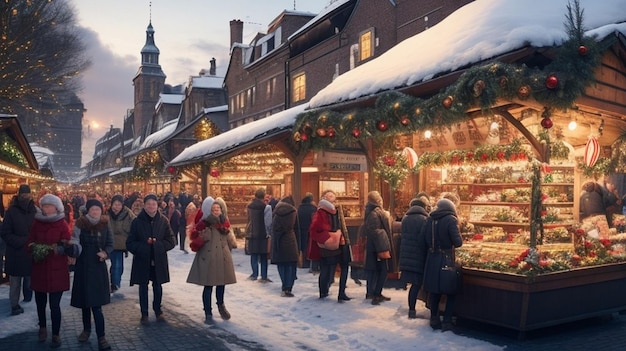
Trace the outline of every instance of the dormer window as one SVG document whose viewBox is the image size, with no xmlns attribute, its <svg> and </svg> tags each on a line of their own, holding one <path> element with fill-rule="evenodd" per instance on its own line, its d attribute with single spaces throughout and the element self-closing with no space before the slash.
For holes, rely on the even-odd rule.
<svg viewBox="0 0 626 351">
<path fill-rule="evenodd" d="M 374 28 L 370 28 L 359 35 L 359 61 L 364 61 L 374 56 Z"/>
</svg>

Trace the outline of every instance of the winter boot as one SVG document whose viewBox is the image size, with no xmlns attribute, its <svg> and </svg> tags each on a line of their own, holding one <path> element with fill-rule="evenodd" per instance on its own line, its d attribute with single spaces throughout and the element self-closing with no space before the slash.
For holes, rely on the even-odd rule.
<svg viewBox="0 0 626 351">
<path fill-rule="evenodd" d="M 52 340 L 50 344 L 50 348 L 59 348 L 61 345 L 61 340 L 59 335 L 53 335 L 52 338 Z"/>
<path fill-rule="evenodd" d="M 104 336 L 98 338 L 98 347 L 99 351 L 106 351 L 111 350 L 111 347 Z"/>
<path fill-rule="evenodd" d="M 88 341 L 90 336 L 90 332 L 88 331 L 83 330 L 79 336 L 78 337 L 78 341 L 82 343 L 84 343 Z"/>
<path fill-rule="evenodd" d="M 218 309 L 221 317 L 225 320 L 229 320 L 231 317 L 230 313 L 227 310 L 223 304 L 219 305 L 218 303 Z"/>
<path fill-rule="evenodd" d="M 38 342 L 43 343 L 41 342 L 45 342 L 47 338 L 47 328 L 45 327 L 41 327 L 39 328 L 38 337 Z"/>
<path fill-rule="evenodd" d="M 408 312 L 408 318 L 411 319 L 415 319 L 417 318 L 416 314 L 416 310 L 414 309 L 410 309 Z"/>
</svg>

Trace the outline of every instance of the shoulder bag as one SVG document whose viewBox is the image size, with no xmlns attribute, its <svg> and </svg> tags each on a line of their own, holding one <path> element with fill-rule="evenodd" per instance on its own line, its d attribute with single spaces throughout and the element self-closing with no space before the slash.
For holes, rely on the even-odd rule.
<svg viewBox="0 0 626 351">
<path fill-rule="evenodd" d="M 442 250 L 439 245 L 435 240 L 435 226 L 438 222 L 433 220 L 432 233 L 432 244 L 428 251 L 424 270 L 423 287 L 426 292 L 437 294 L 443 294 L 450 295 L 457 294 L 460 290 L 462 282 L 461 268 L 456 266 L 454 258 L 454 248 L 447 250 Z"/>
</svg>

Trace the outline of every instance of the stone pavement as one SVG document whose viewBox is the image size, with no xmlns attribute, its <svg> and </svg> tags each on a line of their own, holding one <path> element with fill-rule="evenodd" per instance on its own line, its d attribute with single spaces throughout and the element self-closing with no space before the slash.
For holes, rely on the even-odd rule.
<svg viewBox="0 0 626 351">
<path fill-rule="evenodd" d="M 113 294 L 112 303 L 103 307 L 106 324 L 106 337 L 114 350 L 266 350 L 263 346 L 254 342 L 242 340 L 235 335 L 215 326 L 210 327 L 177 312 L 172 310 L 176 306 L 170 303 L 163 307 L 164 314 L 167 318 L 167 322 L 156 322 L 154 315 L 150 316 L 151 320 L 148 325 L 142 325 L 138 322 L 140 316 L 137 295 L 125 296 L 118 294 Z M 88 343 L 79 343 L 76 338 L 82 330 L 82 319 L 80 309 L 67 306 L 63 309 L 61 331 L 62 345 L 59 350 L 98 350 L 95 326 L 92 325 L 92 334 Z M 46 343 L 37 343 L 37 337 L 38 325 L 34 319 L 32 331 L 13 335 L 0 339 L 0 350 L 49 350 L 50 335 Z M 8 299 L 0 299 L 0 304 L 8 304 Z M 35 308 L 34 300 L 28 304 L 28 308 Z M 12 318 L 3 314 L 0 318 Z M 50 320 L 47 327 L 50 328 Z"/>
<path fill-rule="evenodd" d="M 238 336 L 216 326 L 208 326 L 177 311 L 177 303 L 171 300 L 163 306 L 167 322 L 156 322 L 152 314 L 149 325 L 140 325 L 139 320 L 139 309 L 137 296 L 133 288 L 126 296 L 120 293 L 114 293 L 111 304 L 104 306 L 107 339 L 114 350 L 270 350 L 271 348 L 252 341 L 242 340 Z M 626 315 L 614 313 L 601 318 L 595 318 L 528 332 L 524 340 L 520 340 L 516 331 L 464 320 L 459 320 L 457 330 L 458 334 L 474 339 L 482 340 L 501 347 L 507 351 L 545 351 L 550 350 L 575 351 L 600 350 L 605 351 L 626 350 Z M 81 314 L 79 309 L 73 308 L 62 302 L 64 307 L 61 331 L 62 345 L 60 350 L 98 350 L 94 325 L 89 343 L 82 344 L 77 341 L 77 336 L 82 330 Z M 45 343 L 37 343 L 37 324 L 35 316 L 26 323 L 32 323 L 32 330 L 16 334 L 0 339 L 0 350 L 49 350 L 49 340 Z M 8 307 L 1 309 L 0 319 L 10 319 Z M 8 296 L 0 296 L 0 306 L 8 306 Z M 33 300 L 24 307 L 30 309 L 36 308 Z M 420 350 L 417 344 L 414 350 Z"/>
</svg>

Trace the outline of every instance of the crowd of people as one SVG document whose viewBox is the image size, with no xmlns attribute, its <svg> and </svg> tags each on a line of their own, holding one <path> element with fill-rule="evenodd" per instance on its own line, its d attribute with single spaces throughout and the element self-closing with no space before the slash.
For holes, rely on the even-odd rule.
<svg viewBox="0 0 626 351">
<path fill-rule="evenodd" d="M 149 323 L 149 285 L 152 284 L 152 311 L 157 322 L 166 320 L 162 310 L 163 284 L 170 281 L 167 252 L 178 246 L 185 254 L 188 246 L 195 254 L 186 282 L 204 287 L 201 298 L 207 324 L 213 324 L 212 294 L 215 290 L 215 301 L 220 317 L 227 321 L 231 316 L 225 306 L 225 286 L 237 283 L 231 250 L 237 247 L 237 241 L 229 221 L 226 202 L 221 198 L 192 196 L 182 192 L 177 196 L 170 193 L 160 196 L 136 193 L 103 197 L 97 194 L 68 196 L 60 193 L 42 193 L 34 197 L 28 185 L 22 184 L 3 217 L 0 236 L 6 245 L 6 272 L 9 277 L 11 314 L 18 315 L 24 311 L 19 302 L 21 293 L 25 304 L 35 296 L 39 321 L 38 341 L 47 342 L 46 307 L 50 310 L 52 348 L 60 347 L 61 309 L 59 305 L 63 293 L 70 290 L 70 272 L 74 271 L 70 305 L 82 310 L 83 331 L 77 337 L 80 343 L 88 342 L 94 323 L 99 350 L 110 350 L 105 333 L 105 318 L 102 307 L 111 301 L 110 294 L 120 288 L 125 258 L 132 254 L 130 285 L 137 285 L 140 305 L 140 324 Z M 293 298 L 298 266 L 318 274 L 319 299 L 326 299 L 339 271 L 337 302 L 342 303 L 352 300 L 346 293 L 348 272 L 354 260 L 348 231 L 334 191 L 325 189 L 316 205 L 313 194 L 307 193 L 298 205 L 290 194 L 274 201 L 262 188 L 257 190 L 247 207 L 248 220 L 245 230 L 245 253 L 250 256 L 251 273 L 247 280 L 269 283 L 268 264 L 275 264 L 281 281 L 281 296 Z M 416 318 L 416 306 L 424 272 L 424 263 L 434 240 L 443 249 L 452 250 L 462 244 L 456 214 L 456 197 L 439 199 L 431 210 L 431 199 L 424 193 L 417 194 L 403 218 L 400 248 L 394 248 L 391 217 L 383 208 L 383 197 L 376 191 L 368 193 L 363 225 L 359 228 L 358 239 L 364 251 L 362 266 L 367 276 L 366 297 L 375 306 L 391 299 L 381 293 L 396 259 L 404 283 L 410 285 L 408 296 L 409 318 Z M 433 329 L 452 330 L 451 315 L 455 297 L 447 296 L 442 322 L 439 316 L 440 295 L 431 293 L 426 305 L 431 307 L 431 325 Z"/>
</svg>

